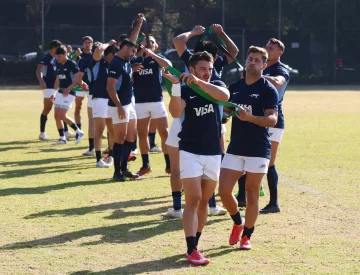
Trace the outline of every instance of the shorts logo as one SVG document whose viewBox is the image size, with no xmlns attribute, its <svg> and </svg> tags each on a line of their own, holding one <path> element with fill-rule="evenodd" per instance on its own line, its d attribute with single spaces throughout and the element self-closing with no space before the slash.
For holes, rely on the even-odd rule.
<svg viewBox="0 0 360 275">
<path fill-rule="evenodd" d="M 213 112 L 214 112 L 214 109 L 212 104 L 208 104 L 210 105 L 205 105 L 204 107 L 194 108 L 195 111 L 197 116 L 202 116 L 208 113 Z"/>
<path fill-rule="evenodd" d="M 274 135 L 272 134 L 274 133 L 269 133 L 270 136 Z"/>
<path fill-rule="evenodd" d="M 262 165 L 258 167 L 260 168 L 265 168 L 266 166 L 266 164 L 262 164 Z"/>
</svg>

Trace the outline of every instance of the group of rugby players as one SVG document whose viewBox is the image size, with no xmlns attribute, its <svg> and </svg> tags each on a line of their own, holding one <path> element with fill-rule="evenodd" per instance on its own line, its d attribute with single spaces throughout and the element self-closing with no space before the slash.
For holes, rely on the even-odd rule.
<svg viewBox="0 0 360 275">
<path fill-rule="evenodd" d="M 218 47 L 211 41 L 201 39 L 192 53 L 186 46 L 190 38 L 203 35 L 205 28 L 196 25 L 191 31 L 178 35 L 173 41 L 176 51 L 187 68 L 179 77 L 164 69 L 173 64 L 162 56 L 155 53 L 158 48 L 155 38 L 148 34 L 140 42 L 138 38 L 144 21 L 143 13 L 138 15 L 131 33 L 105 43 L 96 42 L 89 36 L 83 37 L 83 52 L 79 49 L 74 51 L 57 40 L 51 41 L 49 53 L 42 58 L 37 69 L 37 74 L 44 96 L 44 107 L 40 120 L 40 140 L 50 140 L 45 133 L 45 126 L 48 114 L 55 104 L 55 118 L 60 138 L 54 145 L 66 144 L 70 138 L 75 138 L 77 144 L 83 137 L 80 114 L 83 98 L 88 95 L 88 126 L 89 148 L 83 155 L 96 157 L 96 167 L 103 168 L 114 166 L 113 180 L 124 182 L 126 178 L 135 179 L 151 172 L 149 151 L 161 151 L 154 143 L 155 131 L 159 132 L 165 161 L 165 173 L 170 174 L 173 206 L 163 215 L 167 217 L 182 217 L 187 246 L 186 257 L 191 264 L 201 265 L 209 263 L 198 248 L 198 243 L 207 219 L 209 204 L 211 216 L 229 213 L 234 223 L 229 240 L 230 246 L 240 242 L 240 249 L 247 250 L 251 249 L 250 239 L 259 213 L 275 213 L 280 211 L 278 203 L 278 175 L 275 166 L 276 153 L 283 134 L 284 122 L 282 111 L 282 102 L 289 79 L 289 72 L 280 61 L 285 45 L 275 38 L 269 40 L 265 48 L 252 46 L 248 50 L 244 71 L 240 79 L 227 87 L 221 80 L 222 68 L 232 62 L 238 53 L 237 47 L 224 31 L 221 25 L 213 24 L 210 29 L 225 43 L 227 51 L 224 55 L 218 55 Z M 167 110 L 162 95 L 162 76 L 172 84 L 169 108 L 173 121 L 168 132 Z M 269 187 L 270 201 L 268 205 L 259 211 L 259 195 L 262 178 L 266 173 Z M 128 161 L 135 158 L 137 138 L 142 159 L 142 165 L 136 175 L 128 170 Z M 224 143 L 225 124 L 232 115 L 231 138 L 226 151 Z M 108 144 L 107 157 L 102 159 L 102 137 L 106 125 Z M 219 181 L 219 194 L 225 209 L 216 205 L 214 193 Z M 75 120 L 68 117 L 67 113 L 75 100 Z M 237 198 L 232 193 L 236 182 L 240 185 Z M 246 207 L 246 221 L 240 214 L 239 207 Z M 232 102 L 235 108 L 223 107 L 223 102 Z M 181 204 L 182 189 L 185 195 L 185 209 Z M 76 131 L 76 135 L 69 132 L 67 126 Z M 198 93 L 194 87 L 200 89 L 206 96 Z"/>
</svg>

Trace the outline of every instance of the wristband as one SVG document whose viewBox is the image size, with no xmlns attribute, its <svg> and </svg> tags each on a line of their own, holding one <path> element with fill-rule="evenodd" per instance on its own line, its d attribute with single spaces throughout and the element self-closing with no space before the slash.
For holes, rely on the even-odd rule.
<svg viewBox="0 0 360 275">
<path fill-rule="evenodd" d="M 177 84 L 173 84 L 172 89 L 172 96 L 182 97 L 181 96 L 181 84 L 179 83 L 175 83 Z"/>
</svg>

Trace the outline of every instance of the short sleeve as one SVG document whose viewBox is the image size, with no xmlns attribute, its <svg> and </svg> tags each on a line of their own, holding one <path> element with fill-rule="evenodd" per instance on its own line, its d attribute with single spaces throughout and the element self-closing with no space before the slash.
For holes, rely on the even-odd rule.
<svg viewBox="0 0 360 275">
<path fill-rule="evenodd" d="M 39 64 L 46 65 L 46 66 L 50 64 L 50 60 L 46 54 L 45 56 L 43 56 L 39 62 Z"/>
<path fill-rule="evenodd" d="M 274 74 L 274 76 L 283 76 L 287 82 L 290 78 L 289 71 L 285 68 L 282 66 L 280 68 L 279 66 Z"/>
<path fill-rule="evenodd" d="M 71 68 L 70 69 L 73 74 L 75 74 L 79 72 L 79 68 L 77 64 L 76 63 L 72 61 L 71 64 Z"/>
<path fill-rule="evenodd" d="M 273 109 L 277 111 L 278 109 L 278 93 L 274 85 L 270 83 L 270 82 L 266 80 L 265 82 L 264 91 L 264 95 L 263 108 L 264 110 L 269 109 Z"/>
<path fill-rule="evenodd" d="M 189 98 L 189 87 L 185 85 L 182 85 L 181 88 L 181 98 L 186 102 Z"/>
<path fill-rule="evenodd" d="M 212 80 L 212 84 L 217 85 L 215 86 L 219 86 L 225 88 L 226 88 L 226 84 L 222 81 L 218 80 L 214 80 L 213 82 Z"/>
<path fill-rule="evenodd" d="M 184 62 L 185 66 L 189 68 L 189 58 L 194 54 L 188 49 L 186 49 L 180 57 L 180 59 Z"/>
<path fill-rule="evenodd" d="M 109 64 L 108 71 L 108 77 L 115 78 L 115 79 L 119 79 L 122 73 L 121 68 L 120 68 L 118 63 L 113 61 Z"/>
</svg>

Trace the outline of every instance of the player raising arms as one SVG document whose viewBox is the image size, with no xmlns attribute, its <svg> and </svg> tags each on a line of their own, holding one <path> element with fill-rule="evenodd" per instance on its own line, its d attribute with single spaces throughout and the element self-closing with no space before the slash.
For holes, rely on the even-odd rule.
<svg viewBox="0 0 360 275">
<path fill-rule="evenodd" d="M 221 148 L 220 144 L 222 112 L 222 107 L 200 96 L 187 86 L 180 86 L 180 80 L 176 77 L 165 74 L 165 75 L 173 84 L 172 94 L 169 106 L 170 113 L 174 118 L 178 118 L 183 115 L 182 119 L 181 130 L 179 134 L 180 170 L 180 176 L 184 190 L 186 206 L 183 213 L 183 223 L 187 246 L 187 250 L 186 257 L 191 264 L 202 265 L 209 263 L 209 260 L 204 257 L 197 248 L 199 239 L 201 235 L 207 219 L 207 207 L 209 199 L 213 194 L 219 177 L 221 158 Z M 213 56 L 206 52 L 198 52 L 191 56 L 189 60 L 189 74 L 185 73 L 180 76 L 181 80 L 189 84 L 194 84 L 198 86 L 215 99 L 222 101 L 227 101 L 229 97 L 229 92 L 223 82 L 219 81 L 210 82 L 213 68 Z"/>
</svg>

